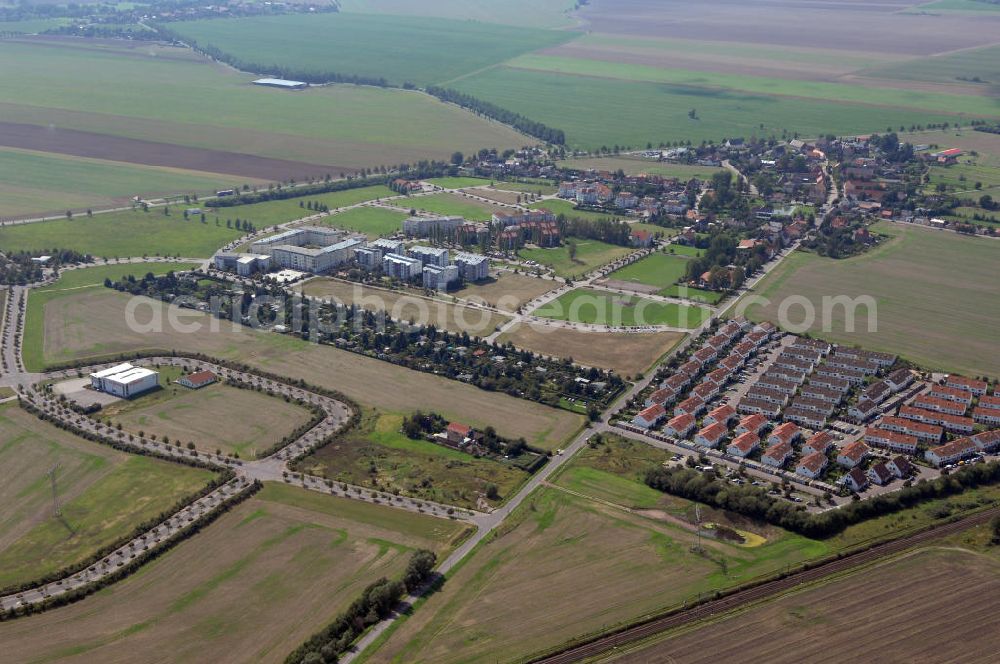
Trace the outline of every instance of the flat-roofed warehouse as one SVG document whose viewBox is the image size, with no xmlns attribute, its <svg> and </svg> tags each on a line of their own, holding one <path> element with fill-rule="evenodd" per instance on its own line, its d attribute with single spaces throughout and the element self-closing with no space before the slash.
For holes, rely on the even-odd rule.
<svg viewBox="0 0 1000 664">
<path fill-rule="evenodd" d="M 136 367 L 127 363 L 125 363 L 99 371 L 90 374 L 91 385 L 94 389 L 123 398 L 130 398 L 137 395 L 155 388 L 159 385 L 159 376 L 158 372 L 142 367 Z"/>
<path fill-rule="evenodd" d="M 256 85 L 286 89 L 293 89 L 298 90 L 308 88 L 309 84 L 305 82 L 273 78 L 263 78 L 252 81 L 252 84 Z"/>
</svg>

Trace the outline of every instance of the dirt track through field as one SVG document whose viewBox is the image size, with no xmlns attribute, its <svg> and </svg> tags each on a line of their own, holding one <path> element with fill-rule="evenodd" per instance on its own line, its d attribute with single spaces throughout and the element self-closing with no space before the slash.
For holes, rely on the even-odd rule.
<svg viewBox="0 0 1000 664">
<path fill-rule="evenodd" d="M 160 166 L 236 175 L 251 178 L 276 181 L 311 176 L 321 176 L 327 173 L 353 172 L 353 167 L 331 166 L 263 157 L 240 153 L 182 146 L 75 130 L 0 121 L 0 145 L 54 153 L 147 165 Z"/>
</svg>

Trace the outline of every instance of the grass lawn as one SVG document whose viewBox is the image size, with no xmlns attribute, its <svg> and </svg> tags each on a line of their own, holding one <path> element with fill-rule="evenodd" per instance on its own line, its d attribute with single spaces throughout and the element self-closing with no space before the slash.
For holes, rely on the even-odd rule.
<svg viewBox="0 0 1000 664">
<path fill-rule="evenodd" d="M 339 13 L 299 14 L 249 18 L 190 21 L 171 26 L 180 34 L 201 44 L 211 44 L 247 63 L 277 64 L 293 72 L 321 75 L 329 71 L 378 79 L 383 78 L 396 85 L 408 82 L 421 86 L 440 84 L 533 50 L 552 46 L 571 40 L 577 33 L 434 18 Z"/>
<path fill-rule="evenodd" d="M 419 610 L 398 623 L 380 648 L 364 657 L 366 662 L 415 662 L 520 661 L 574 637 L 609 628 L 696 597 L 700 593 L 740 583 L 826 551 L 825 545 L 772 529 L 765 530 L 768 542 L 753 549 L 705 539 L 706 556 L 699 556 L 691 550 L 697 539 L 694 532 L 652 512 L 634 513 L 554 488 L 542 488 L 534 494 L 451 575 L 440 591 L 429 597 Z M 586 579 L 586 601 L 581 601 L 581 579 Z"/>
<path fill-rule="evenodd" d="M 155 434 L 161 440 L 167 437 L 176 444 L 186 445 L 189 441 L 195 443 L 197 449 L 207 452 L 220 450 L 224 454 L 234 454 L 243 459 L 253 459 L 278 442 L 287 434 L 310 420 L 311 415 L 307 409 L 279 398 L 249 390 L 232 387 L 222 383 L 216 383 L 197 390 L 192 390 L 174 383 L 181 373 L 163 368 L 161 372 L 161 389 L 127 401 L 121 401 L 104 408 L 101 415 L 123 425 L 126 431 L 134 433 L 144 431 L 146 435 Z"/>
<path fill-rule="evenodd" d="M 595 221 L 600 221 L 618 218 L 616 215 L 575 209 L 575 203 L 567 200 L 557 199 L 549 199 L 529 205 L 532 208 L 545 208 L 557 215 L 562 214 L 569 218 L 577 218 Z"/>
<path fill-rule="evenodd" d="M 62 611 L 50 612 L 0 624 L 0 638 L 11 661 L 55 660 L 73 658 L 105 662 L 153 661 L 168 653 L 171 661 L 279 661 L 311 635 L 329 623 L 379 577 L 395 578 L 401 575 L 414 549 L 433 549 L 440 558 L 452 550 L 466 529 L 464 524 L 310 492 L 290 486 L 268 483 L 259 494 L 234 508 L 198 534 L 147 565 L 139 572 Z"/>
<path fill-rule="evenodd" d="M 195 267 L 190 263 L 166 262 L 162 263 L 138 263 L 102 265 L 68 270 L 64 270 L 57 281 L 53 284 L 30 291 L 27 306 L 22 354 L 26 366 L 32 371 L 41 371 L 47 363 L 44 354 L 45 318 L 45 308 L 48 303 L 61 297 L 75 295 L 86 290 L 104 290 L 103 283 L 106 278 L 116 280 L 129 275 L 143 276 L 151 272 L 155 275 L 163 275 L 172 270 L 181 270 Z M 115 322 L 124 325 L 124 316 Z"/>
<path fill-rule="evenodd" d="M 560 168 L 604 170 L 615 172 L 621 169 L 627 175 L 636 175 L 645 174 L 687 180 L 694 178 L 705 180 L 710 180 L 713 174 L 726 170 L 720 167 L 681 164 L 661 162 L 643 158 L 624 156 L 599 157 L 568 159 L 557 164 Z"/>
<path fill-rule="evenodd" d="M 0 493 L 4 507 L 0 520 L 0 587 L 27 582 L 84 559 L 96 550 L 129 533 L 135 527 L 206 484 L 212 476 L 210 472 L 142 456 L 131 456 L 76 437 L 60 429 L 42 422 L 12 404 L 0 406 Z M 47 473 L 55 467 L 62 519 L 53 514 L 50 480 Z"/>
<path fill-rule="evenodd" d="M 566 293 L 530 313 L 536 316 L 579 323 L 615 326 L 625 326 L 664 325 L 689 329 L 697 328 L 711 313 L 702 307 L 665 303 L 636 296 L 629 296 L 586 288 L 579 288 Z"/>
<path fill-rule="evenodd" d="M 840 261 L 796 251 L 755 288 L 755 294 L 768 299 L 770 304 L 751 306 L 746 313 L 751 319 L 778 321 L 778 306 L 788 296 L 802 296 L 811 302 L 817 316 L 809 332 L 836 342 L 855 344 L 871 349 L 896 353 L 920 365 L 939 370 L 1000 376 L 1000 356 L 996 352 L 995 330 L 1000 322 L 994 266 L 1000 261 L 1000 244 L 988 239 L 967 237 L 913 226 L 879 223 L 873 230 L 893 238 L 868 253 Z M 822 298 L 845 295 L 850 297 L 871 296 L 878 306 L 874 330 L 869 330 L 866 306 L 859 307 L 854 331 L 848 330 L 844 306 L 834 308 L 826 330 L 822 321 Z M 798 305 L 789 308 L 788 316 L 795 325 L 803 323 L 803 308 Z"/>
<path fill-rule="evenodd" d="M 325 299 L 333 298 L 344 304 L 354 303 L 361 307 L 375 311 L 386 311 L 391 318 L 423 325 L 434 324 L 437 328 L 459 333 L 466 332 L 474 336 L 487 336 L 509 320 L 507 316 L 482 309 L 455 304 L 444 299 L 432 299 L 399 291 L 378 289 L 352 283 L 325 278 L 317 278 L 302 284 L 301 291 L 308 295 Z"/>
<path fill-rule="evenodd" d="M 409 216 L 405 213 L 374 206 L 364 206 L 343 211 L 334 215 L 322 218 L 319 222 L 320 225 L 328 225 L 347 230 L 366 234 L 371 239 L 381 236 L 390 235 L 401 230 L 401 222 Z"/>
<path fill-rule="evenodd" d="M 631 248 L 605 243 L 597 240 L 574 238 L 565 238 L 562 246 L 550 248 L 524 248 L 518 251 L 518 256 L 523 260 L 533 260 L 552 269 L 557 276 L 568 278 L 578 277 L 628 254 L 633 250 Z M 576 244 L 576 257 L 570 258 L 568 246 L 569 241 Z"/>
<path fill-rule="evenodd" d="M 312 196 L 217 208 L 207 208 L 210 220 L 218 218 L 224 222 L 228 219 L 248 220 L 258 228 L 284 223 L 316 214 L 304 206 L 308 203 L 323 203 L 332 210 L 377 199 L 397 195 L 390 189 L 382 184 Z"/>
<path fill-rule="evenodd" d="M 171 206 L 169 215 L 163 215 L 163 208 L 152 208 L 147 213 L 140 210 L 97 214 L 92 217 L 77 215 L 72 218 L 0 227 L 0 250 L 14 249 L 36 251 L 56 249 L 70 249 L 103 257 L 180 256 L 197 258 L 210 256 L 216 249 L 243 234 L 240 230 L 226 227 L 224 220 L 217 225 L 211 213 L 203 224 L 197 216 L 184 220 L 183 215 L 184 204 Z"/>
<path fill-rule="evenodd" d="M 408 439 L 400 430 L 403 414 L 366 412 L 361 425 L 297 463 L 297 468 L 335 480 L 390 491 L 398 491 L 404 495 L 475 509 L 482 509 L 481 500 L 494 506 L 512 494 L 528 478 L 528 473 L 509 462 L 477 457 L 429 441 Z M 486 486 L 492 483 L 498 488 L 499 499 L 486 499 Z"/>
<path fill-rule="evenodd" d="M 446 418 L 478 427 L 494 425 L 502 436 L 514 438 L 524 436 L 530 443 L 549 450 L 562 447 L 584 422 L 578 415 L 498 393 L 483 391 L 468 384 L 409 369 L 325 345 L 312 344 L 295 337 L 224 325 L 213 331 L 209 316 L 188 310 L 182 311 L 184 322 L 200 326 L 197 333 L 178 330 L 165 323 L 162 328 L 142 332 L 123 325 L 130 296 L 106 289 L 94 288 L 65 293 L 41 307 L 31 303 L 36 294 L 29 299 L 28 338 L 38 351 L 29 367 L 73 359 L 107 357 L 112 354 L 142 350 L 180 350 L 203 353 L 223 359 L 235 359 L 282 376 L 301 379 L 316 385 L 340 391 L 359 403 L 385 412 L 408 413 L 418 409 L 436 411 Z M 135 317 L 147 322 L 155 315 L 167 321 L 169 316 L 180 314 L 176 309 L 142 297 Z"/>
<path fill-rule="evenodd" d="M 450 193 L 441 193 L 428 196 L 422 196 L 405 199 L 395 202 L 401 208 L 413 208 L 420 211 L 449 216 L 461 216 L 472 221 L 490 221 L 493 212 L 503 210 L 503 208 L 487 204 L 477 200 Z"/>
<path fill-rule="evenodd" d="M 203 194 L 239 184 L 230 176 L 177 169 L 141 166 L 133 164 L 5 148 L 0 150 L 0 195 L 4 202 L 2 214 L 7 217 L 46 213 L 59 214 L 69 209 L 81 212 L 87 208 L 95 209 L 126 205 L 130 198 L 138 194 L 144 198 L 173 194 Z"/>
<path fill-rule="evenodd" d="M 690 300 L 696 302 L 713 305 L 718 303 L 725 295 L 721 293 L 692 287 L 685 287 L 674 285 L 664 289 L 659 292 L 660 295 L 671 297 L 677 297 Z"/>
<path fill-rule="evenodd" d="M 477 187 L 489 185 L 495 181 L 490 179 L 474 177 L 441 177 L 427 179 L 426 182 L 447 189 L 460 189 L 470 187 Z"/>
<path fill-rule="evenodd" d="M 675 284 L 686 275 L 688 259 L 684 257 L 660 252 L 656 252 L 636 262 L 617 270 L 609 275 L 609 279 L 635 283 L 651 286 L 661 289 L 665 289 Z"/>
</svg>

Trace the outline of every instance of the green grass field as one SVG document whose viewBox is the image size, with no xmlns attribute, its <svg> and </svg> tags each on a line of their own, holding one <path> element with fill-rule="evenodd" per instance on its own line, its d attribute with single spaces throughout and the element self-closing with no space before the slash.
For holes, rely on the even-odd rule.
<svg viewBox="0 0 1000 664">
<path fill-rule="evenodd" d="M 207 483 L 211 476 L 210 472 L 141 456 L 129 456 L 81 439 L 41 422 L 13 405 L 4 405 L 0 411 L 0 490 L 5 506 L 0 522 L 0 587 L 30 581 L 85 558 L 94 551 L 129 533 L 136 526 Z M 46 473 L 54 467 L 60 496 L 61 519 L 53 515 L 50 481 Z"/>
<path fill-rule="evenodd" d="M 3 199 L 3 208 L 0 213 L 7 217 L 44 213 L 60 213 L 68 209 L 78 210 L 125 205 L 131 197 L 139 195 L 144 198 L 173 194 L 203 194 L 237 184 L 230 176 L 175 169 L 148 167 L 131 164 L 11 149 L 0 148 L 0 195 Z"/>
<path fill-rule="evenodd" d="M 745 313 L 753 319 L 779 322 L 777 311 L 783 300 L 791 296 L 806 297 L 816 315 L 809 332 L 836 342 L 856 344 L 870 349 L 897 353 L 918 364 L 933 369 L 1000 376 L 1000 356 L 996 352 L 995 330 L 1000 322 L 1000 310 L 996 306 L 995 266 L 1000 258 L 1000 246 L 995 241 L 910 226 L 879 223 L 874 229 L 894 239 L 863 255 L 837 261 L 802 252 L 794 253 L 755 288 L 755 294 L 768 299 L 768 304 L 751 306 Z M 833 307 L 827 323 L 823 324 L 823 297 L 847 296 L 851 298 L 870 296 L 875 302 L 874 330 L 869 330 L 869 307 L 858 306 L 854 331 L 848 331 L 845 307 Z M 788 310 L 789 321 L 797 325 L 804 323 L 803 306 L 795 305 Z"/>
<path fill-rule="evenodd" d="M 440 193 L 427 196 L 422 196 L 396 201 L 395 204 L 402 208 L 411 208 L 436 214 L 453 216 L 457 215 L 473 221 L 489 221 L 494 211 L 503 210 L 498 206 L 492 206 L 477 200 L 450 193 Z"/>
<path fill-rule="evenodd" d="M 69 22 L 69 19 L 61 18 L 52 18 L 50 19 L 41 18 L 37 19 L 28 19 L 17 21 L 0 21 L 0 33 L 36 34 L 65 25 Z"/>
<path fill-rule="evenodd" d="M 528 478 L 528 473 L 508 462 L 481 458 L 425 440 L 412 440 L 401 433 L 402 415 L 368 412 L 359 428 L 302 460 L 296 467 L 338 481 L 390 491 L 398 491 L 404 495 L 475 509 L 480 508 L 479 499 L 493 505 L 510 496 Z M 486 486 L 491 483 L 497 486 L 500 499 L 486 499 Z"/>
<path fill-rule="evenodd" d="M 518 256 L 523 260 L 532 260 L 552 268 L 556 275 L 568 278 L 575 278 L 624 256 L 630 252 L 631 248 L 604 243 L 596 240 L 573 238 L 565 238 L 562 246 L 551 248 L 524 248 L 518 251 Z M 571 258 L 569 254 L 568 242 L 576 243 L 576 256 Z"/>
<path fill-rule="evenodd" d="M 619 156 L 621 157 L 600 157 L 568 159 L 557 164 L 562 168 L 603 170 L 614 171 L 622 170 L 627 175 L 637 175 L 644 174 L 688 180 L 694 178 L 709 180 L 712 175 L 725 169 L 716 167 L 659 162 L 647 159 Z"/>
<path fill-rule="evenodd" d="M 419 85 L 440 84 L 533 50 L 557 45 L 573 38 L 575 33 L 433 18 L 331 13 L 297 14 L 263 17 L 193 21 L 173 24 L 172 29 L 202 45 L 210 44 L 247 62 L 279 65 L 298 72 L 333 72 L 385 79 L 397 85 L 407 82 Z"/>
<path fill-rule="evenodd" d="M 224 223 L 226 219 L 234 219 L 248 220 L 258 228 L 280 224 L 316 214 L 305 206 L 308 202 L 325 204 L 332 210 L 390 196 L 396 195 L 391 189 L 382 185 L 378 185 L 318 195 L 217 208 L 204 208 L 212 221 L 217 217 Z"/>
<path fill-rule="evenodd" d="M 632 264 L 615 271 L 609 275 L 609 279 L 624 281 L 657 287 L 662 290 L 674 285 L 685 276 L 688 263 L 688 259 L 682 256 L 656 252 Z"/>
<path fill-rule="evenodd" d="M 483 178 L 471 177 L 442 177 L 438 178 L 432 178 L 425 181 L 446 189 L 460 189 L 470 187 L 477 187 L 492 184 L 493 180 Z"/>
<path fill-rule="evenodd" d="M 688 329 L 698 327 L 711 313 L 700 307 L 665 303 L 636 296 L 629 296 L 586 288 L 579 288 L 562 295 L 555 300 L 530 312 L 536 316 L 579 323 L 617 326 L 663 325 Z"/>
<path fill-rule="evenodd" d="M 26 366 L 32 371 L 40 371 L 47 365 L 44 353 L 44 341 L 45 331 L 44 310 L 46 304 L 61 297 L 74 295 L 86 290 L 104 289 L 103 283 L 106 278 L 116 280 L 129 275 L 143 276 L 151 272 L 156 275 L 161 275 L 173 270 L 181 270 L 195 267 L 192 263 L 160 262 L 154 263 L 112 264 L 63 271 L 55 284 L 32 290 L 29 295 L 25 320 L 24 339 L 22 349 L 22 355 Z"/>
<path fill-rule="evenodd" d="M 585 210 L 579 210 L 575 209 L 575 203 L 567 200 L 557 199 L 550 199 L 531 204 L 529 207 L 533 209 L 538 208 L 545 208 L 557 215 L 563 214 L 568 218 L 577 218 L 596 221 L 608 220 L 618 218 L 616 215 Z"/>
<path fill-rule="evenodd" d="M 677 297 L 697 302 L 708 304 L 717 304 L 723 297 L 723 293 L 690 287 L 685 287 L 674 285 L 661 290 L 659 294 L 668 297 Z"/>
<path fill-rule="evenodd" d="M 849 87 L 843 91 L 848 100 L 838 101 L 839 90 L 819 89 L 823 96 L 816 98 L 795 96 L 806 91 L 780 81 L 772 91 L 727 88 L 714 74 L 695 73 L 677 82 L 631 80 L 514 68 L 505 66 L 478 73 L 456 82 L 453 87 L 565 131 L 569 145 L 586 149 L 617 145 L 645 146 L 649 142 L 688 140 L 696 142 L 734 136 L 781 136 L 783 131 L 805 135 L 840 134 L 882 130 L 891 126 L 953 121 L 958 117 L 942 109 L 962 108 L 964 112 L 996 113 L 993 101 L 978 97 L 942 100 L 933 104 L 938 111 L 879 105 L 883 89 L 863 90 L 870 104 L 849 101 L 859 94 Z M 888 102 L 904 103 L 903 94 L 921 94 L 901 91 L 890 94 Z M 589 69 L 590 61 L 573 60 L 567 69 Z M 566 114 L 566 99 L 576 100 L 572 114 Z M 698 119 L 687 116 L 693 108 Z M 630 103 L 622 106 L 620 99 L 629 99 Z M 625 65 L 624 77 L 632 65 Z"/>
<path fill-rule="evenodd" d="M 324 176 L 363 167 L 409 163 L 428 158 L 447 159 L 455 149 L 470 153 L 485 146 L 501 148 L 522 146 L 526 139 L 519 133 L 417 92 L 348 85 L 322 87 L 296 93 L 249 85 L 254 75 L 236 73 L 194 56 L 185 49 L 125 42 L 110 44 L 76 40 L 69 42 L 0 43 L 0 110 L 4 121 L 79 130 L 185 146 L 214 149 L 318 164 L 324 171 L 302 175 Z M 220 159 L 210 170 L 223 172 L 232 164 Z"/>
<path fill-rule="evenodd" d="M 393 210 L 371 206 L 365 206 L 351 209 L 319 220 L 321 224 L 358 232 L 364 233 L 370 238 L 392 234 L 402 229 L 401 222 L 409 216 L 407 214 Z"/>
<path fill-rule="evenodd" d="M 211 212 L 204 208 L 208 219 L 203 223 L 197 215 L 186 220 L 182 216 L 186 208 L 199 206 L 182 204 L 170 206 L 170 215 L 163 215 L 163 208 L 150 208 L 147 213 L 139 210 L 98 214 L 91 217 L 76 215 L 72 218 L 0 227 L 0 249 L 15 249 L 37 251 L 56 249 L 70 249 L 100 257 L 180 256 L 194 258 L 207 257 L 224 244 L 242 235 L 241 231 L 226 227 L 224 219 L 217 225 Z"/>
<path fill-rule="evenodd" d="M 996 85 L 1000 83 L 1000 46 L 989 46 L 930 57 L 914 59 L 901 63 L 878 67 L 863 71 L 863 75 L 874 78 L 885 78 L 906 81 L 924 81 L 982 86 L 983 95 L 991 95 Z M 971 3 L 985 7 L 992 7 L 994 11 L 1000 11 L 1000 5 L 975 2 Z M 972 80 L 978 77 L 979 81 Z"/>
</svg>

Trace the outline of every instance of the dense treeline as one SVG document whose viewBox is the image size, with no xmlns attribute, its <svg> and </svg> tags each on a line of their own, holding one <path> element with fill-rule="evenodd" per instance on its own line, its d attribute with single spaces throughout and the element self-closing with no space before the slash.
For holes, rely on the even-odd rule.
<svg viewBox="0 0 1000 664">
<path fill-rule="evenodd" d="M 427 550 L 418 550 L 413 554 L 401 580 L 391 581 L 383 577 L 368 586 L 357 600 L 332 623 L 301 645 L 286 658 L 286 664 L 327 664 L 337 662 L 339 655 L 349 649 L 354 640 L 370 626 L 387 617 L 407 592 L 416 592 L 429 579 L 436 561 L 436 554 Z"/>
<path fill-rule="evenodd" d="M 632 228 L 627 222 L 615 220 L 594 220 L 568 217 L 570 216 L 558 215 L 558 225 L 563 236 L 597 240 L 611 244 L 622 246 L 630 246 Z"/>
<path fill-rule="evenodd" d="M 456 104 L 473 112 L 509 125 L 529 135 L 551 144 L 560 145 L 565 145 L 565 133 L 561 130 L 550 127 L 540 122 L 534 121 L 518 113 L 511 111 L 461 92 L 435 86 L 428 86 L 425 91 L 443 101 Z"/>
<path fill-rule="evenodd" d="M 839 508 L 812 515 L 803 507 L 772 496 L 764 489 L 751 486 L 734 486 L 717 478 L 714 473 L 703 473 L 685 468 L 656 468 L 649 471 L 645 478 L 647 485 L 661 491 L 730 511 L 814 538 L 824 538 L 837 534 L 849 526 L 866 520 L 912 507 L 926 501 L 960 494 L 967 489 L 1000 482 L 1000 461 L 987 464 L 975 464 L 931 481 L 921 480 L 898 491 L 847 504 Z"/>
</svg>

